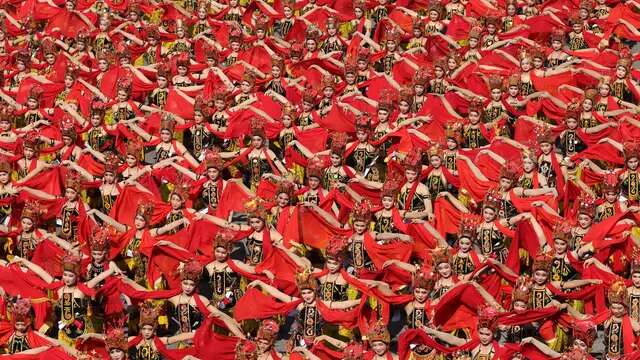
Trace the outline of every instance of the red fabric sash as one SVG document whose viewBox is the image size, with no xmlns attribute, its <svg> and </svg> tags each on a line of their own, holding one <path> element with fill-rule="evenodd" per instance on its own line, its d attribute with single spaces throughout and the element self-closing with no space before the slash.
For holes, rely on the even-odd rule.
<svg viewBox="0 0 640 360">
<path fill-rule="evenodd" d="M 407 210 L 411 209 L 413 198 L 415 195 L 415 193 L 420 182 L 416 180 L 411 186 L 411 187 L 407 195 L 405 202 L 405 210 Z"/>
</svg>

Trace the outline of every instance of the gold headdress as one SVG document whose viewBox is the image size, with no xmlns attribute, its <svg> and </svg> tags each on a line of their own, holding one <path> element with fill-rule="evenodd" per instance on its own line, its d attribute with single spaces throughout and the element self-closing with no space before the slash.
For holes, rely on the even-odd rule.
<svg viewBox="0 0 640 360">
<path fill-rule="evenodd" d="M 371 203 L 366 199 L 355 203 L 351 212 L 352 222 L 360 221 L 364 222 L 368 224 L 371 220 Z"/>
<path fill-rule="evenodd" d="M 552 261 L 553 261 L 553 257 L 549 254 L 544 252 L 540 252 L 535 258 L 533 263 L 532 270 L 534 272 L 540 270 L 547 272 L 550 270 Z"/>
<path fill-rule="evenodd" d="M 157 325 L 157 320 L 159 316 L 159 309 L 155 307 L 151 301 L 146 301 L 139 305 L 139 314 L 140 312 L 139 321 L 139 327 L 141 328 L 144 326 L 151 326 L 155 328 Z"/>
<path fill-rule="evenodd" d="M 118 349 L 126 352 L 128 348 L 128 340 L 124 329 L 120 328 L 114 328 L 107 331 L 105 338 L 105 344 L 108 351 L 110 351 L 114 349 Z"/>
<path fill-rule="evenodd" d="M 17 298 L 11 305 L 11 314 L 12 318 L 11 319 L 13 323 L 20 322 L 27 324 L 25 325 L 30 325 L 32 321 L 32 307 L 30 299 L 21 298 Z"/>
<path fill-rule="evenodd" d="M 626 307 L 628 300 L 628 294 L 626 286 L 624 282 L 619 280 L 611 284 L 610 288 L 608 292 L 608 299 L 610 304 L 622 304 Z"/>
<path fill-rule="evenodd" d="M 236 235 L 236 232 L 230 229 L 222 228 L 217 233 L 215 237 L 214 244 L 215 249 L 219 247 L 226 249 L 228 252 L 232 248 L 234 243 L 234 239 Z"/>
<path fill-rule="evenodd" d="M 63 256 L 62 260 L 63 270 L 71 272 L 77 275 L 81 274 L 80 273 L 81 262 L 81 258 L 77 255 L 73 253 L 68 252 Z"/>
<path fill-rule="evenodd" d="M 267 211 L 264 205 L 264 201 L 257 196 L 244 204 L 244 209 L 248 214 L 249 218 L 253 218 L 266 219 Z"/>
<path fill-rule="evenodd" d="M 296 283 L 299 290 L 311 290 L 315 291 L 318 287 L 318 281 L 310 271 L 306 270 L 296 274 Z"/>
<path fill-rule="evenodd" d="M 498 312 L 495 308 L 489 305 L 484 305 L 479 307 L 478 316 L 478 329 L 485 328 L 489 329 L 493 331 L 497 328 Z"/>
<path fill-rule="evenodd" d="M 379 320 L 376 324 L 372 326 L 368 334 L 367 335 L 367 339 L 370 344 L 379 341 L 388 344 L 390 343 L 390 334 L 388 329 L 386 325 L 381 321 L 383 320 Z"/>
<path fill-rule="evenodd" d="M 271 319 L 267 319 L 262 321 L 260 328 L 258 330 L 256 338 L 259 339 L 268 341 L 269 343 L 273 343 L 277 338 L 278 333 L 280 328 L 277 322 Z"/>
<path fill-rule="evenodd" d="M 529 304 L 531 300 L 531 289 L 533 285 L 531 279 L 525 276 L 520 276 L 516 281 L 515 285 L 512 292 L 512 303 L 519 301 Z"/>
<path fill-rule="evenodd" d="M 202 274 L 203 266 L 197 260 L 193 259 L 186 262 L 183 266 L 181 270 L 181 280 L 190 280 L 198 283 Z"/>
</svg>

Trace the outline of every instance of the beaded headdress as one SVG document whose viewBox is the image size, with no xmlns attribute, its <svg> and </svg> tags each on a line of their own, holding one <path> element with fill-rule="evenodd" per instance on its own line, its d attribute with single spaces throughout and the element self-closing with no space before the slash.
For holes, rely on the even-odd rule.
<svg viewBox="0 0 640 360">
<path fill-rule="evenodd" d="M 190 280 L 198 283 L 202 274 L 203 266 L 197 260 L 193 259 L 186 262 L 183 266 L 181 270 L 181 280 Z"/>
<path fill-rule="evenodd" d="M 318 287 L 318 281 L 309 270 L 305 270 L 296 274 L 296 284 L 299 290 L 311 290 L 315 291 Z"/>
<path fill-rule="evenodd" d="M 214 240 L 214 248 L 223 248 L 228 251 L 232 248 L 234 243 L 234 239 L 236 235 L 236 232 L 230 229 L 226 228 L 221 228 L 217 233 Z"/>
<path fill-rule="evenodd" d="M 265 340 L 271 343 L 275 341 L 279 332 L 280 328 L 277 322 L 271 319 L 263 320 L 257 332 L 257 339 Z"/>
<path fill-rule="evenodd" d="M 374 342 L 379 341 L 388 344 L 390 343 L 390 335 L 389 331 L 387 327 L 382 320 L 378 320 L 370 329 L 369 333 L 367 335 L 367 339 L 370 344 Z"/>
</svg>

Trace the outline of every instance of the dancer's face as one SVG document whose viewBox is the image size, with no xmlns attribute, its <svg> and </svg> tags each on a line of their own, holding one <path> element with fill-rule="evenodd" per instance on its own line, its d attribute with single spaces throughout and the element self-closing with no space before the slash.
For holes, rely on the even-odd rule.
<svg viewBox="0 0 640 360">
<path fill-rule="evenodd" d="M 566 241 L 561 239 L 555 239 L 554 242 L 554 249 L 557 254 L 564 254 L 567 250 L 567 246 L 568 246 Z"/>
<path fill-rule="evenodd" d="M 141 230 L 145 228 L 146 226 L 146 221 L 142 216 L 138 215 L 134 218 L 134 223 L 136 230 Z"/>
<path fill-rule="evenodd" d="M 285 207 L 289 205 L 290 203 L 290 198 L 288 194 L 286 193 L 279 193 L 277 197 L 277 205 L 280 207 Z"/>
<path fill-rule="evenodd" d="M 615 303 L 610 305 L 610 309 L 613 316 L 617 317 L 621 317 L 625 315 L 626 309 L 624 305 L 619 303 Z"/>
<path fill-rule="evenodd" d="M 592 218 L 589 216 L 585 214 L 579 214 L 578 217 L 578 222 L 580 227 L 584 229 L 585 229 L 591 226 L 592 222 Z"/>
<path fill-rule="evenodd" d="M 371 344 L 372 349 L 376 355 L 381 356 L 385 354 L 386 354 L 388 346 L 387 344 L 381 341 L 376 341 Z"/>
<path fill-rule="evenodd" d="M 153 326 L 149 325 L 145 325 L 141 328 L 140 329 L 140 333 L 143 338 L 148 340 L 149 339 L 154 336 L 154 330 Z"/>
<path fill-rule="evenodd" d="M 471 249 L 472 243 L 471 239 L 467 238 L 469 237 L 464 237 L 459 239 L 459 250 L 465 253 L 469 251 Z"/>
<path fill-rule="evenodd" d="M 417 176 L 417 175 L 416 171 L 412 170 L 405 170 L 405 176 L 408 182 L 412 182 L 416 180 Z"/>
<path fill-rule="evenodd" d="M 28 218 L 24 217 L 26 218 L 22 218 L 21 222 L 23 230 L 23 231 L 28 232 L 32 231 L 34 227 L 34 225 L 32 219 Z"/>
<path fill-rule="evenodd" d="M 119 349 L 113 349 L 109 352 L 109 356 L 111 360 L 122 360 L 126 359 L 125 352 Z"/>
<path fill-rule="evenodd" d="M 228 252 L 226 248 L 219 246 L 215 248 L 214 252 L 214 256 L 217 261 L 221 262 L 226 261 L 228 256 Z"/>
<path fill-rule="evenodd" d="M 72 286 L 76 284 L 77 278 L 76 274 L 70 271 L 64 271 L 62 277 L 62 279 L 65 285 L 68 286 Z"/>
<path fill-rule="evenodd" d="M 356 221 L 353 223 L 354 231 L 358 234 L 363 234 L 366 229 L 366 223 L 362 221 Z"/>
<path fill-rule="evenodd" d="M 446 262 L 444 263 L 442 263 L 438 264 L 437 269 L 439 275 L 444 278 L 449 278 L 452 274 L 452 269 L 450 264 Z"/>
<path fill-rule="evenodd" d="M 91 253 L 92 258 L 94 262 L 99 263 L 103 262 L 104 261 L 106 256 L 106 252 L 103 250 L 93 250 Z"/>
<path fill-rule="evenodd" d="M 383 207 L 386 210 L 388 210 L 392 208 L 394 204 L 394 200 L 392 197 L 388 196 L 384 196 L 381 200 Z"/>
<path fill-rule="evenodd" d="M 579 339 L 574 339 L 574 343 L 573 344 L 574 348 L 579 349 L 585 352 L 589 351 L 588 350 L 587 344 L 583 341 Z"/>
<path fill-rule="evenodd" d="M 315 302 L 315 295 L 316 297 L 315 291 L 314 291 L 310 289 L 304 289 L 302 290 L 301 291 L 301 296 L 304 302 L 308 304 L 313 302 L 314 300 Z"/>
<path fill-rule="evenodd" d="M 262 219 L 258 218 L 250 218 L 249 223 L 251 227 L 252 227 L 254 231 L 261 231 L 264 227 L 264 222 Z"/>
<path fill-rule="evenodd" d="M 548 273 L 546 271 L 542 270 L 536 270 L 534 273 L 533 279 L 536 284 L 539 285 L 546 283 L 548 277 Z"/>
<path fill-rule="evenodd" d="M 308 181 L 309 185 L 310 188 L 314 190 L 318 188 L 320 184 L 320 179 L 316 178 L 318 177 L 312 176 L 314 177 L 309 177 Z"/>
<path fill-rule="evenodd" d="M 429 292 L 427 289 L 421 288 L 415 288 L 413 292 L 415 300 L 420 303 L 424 303 L 427 299 L 429 294 Z"/>
<path fill-rule="evenodd" d="M 493 333 L 491 329 L 485 328 L 481 328 L 479 329 L 478 330 L 478 335 L 480 342 L 482 345 L 486 345 L 490 343 L 493 339 Z"/>
<path fill-rule="evenodd" d="M 496 216 L 496 212 L 495 210 L 491 208 L 485 207 L 483 211 L 483 218 L 485 222 L 490 222 L 494 220 Z"/>
<path fill-rule="evenodd" d="M 328 270 L 332 273 L 333 273 L 337 272 L 340 268 L 341 265 L 339 261 L 335 259 L 331 259 L 331 258 L 326 260 L 326 265 Z"/>
<path fill-rule="evenodd" d="M 181 282 L 183 293 L 187 294 L 185 295 L 190 295 L 194 292 L 195 288 L 195 282 L 191 280 L 186 279 Z"/>
</svg>

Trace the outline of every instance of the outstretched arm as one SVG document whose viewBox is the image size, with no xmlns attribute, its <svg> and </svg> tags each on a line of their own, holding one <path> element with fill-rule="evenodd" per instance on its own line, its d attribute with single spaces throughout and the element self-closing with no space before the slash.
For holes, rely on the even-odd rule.
<svg viewBox="0 0 640 360">
<path fill-rule="evenodd" d="M 537 348 L 543 353 L 551 358 L 559 358 L 562 354 L 555 351 L 550 348 L 544 343 L 532 337 L 525 337 L 527 338 L 522 339 L 521 343 L 522 345 L 527 344 L 531 344 Z"/>
<path fill-rule="evenodd" d="M 431 336 L 447 343 L 454 346 L 461 346 L 467 343 L 468 340 L 463 339 L 448 333 L 424 326 L 421 329 Z"/>
<path fill-rule="evenodd" d="M 466 156 L 467 155 L 458 154 L 457 157 L 458 159 L 466 162 L 472 172 L 478 179 L 479 180 L 483 182 L 489 182 L 489 180 L 480 170 L 471 159 Z"/>
<path fill-rule="evenodd" d="M 48 200 L 52 200 L 56 199 L 56 197 L 50 194 L 40 190 L 35 189 L 28 187 L 21 187 L 22 190 L 27 192 L 41 199 Z"/>
<path fill-rule="evenodd" d="M 94 181 L 94 177 L 86 170 L 85 169 L 74 162 L 69 160 L 63 160 L 61 164 L 69 166 L 69 167 L 77 172 L 88 181 L 92 182 Z"/>
<path fill-rule="evenodd" d="M 389 259 L 383 264 L 383 268 L 385 268 L 389 266 L 394 265 L 401 269 L 411 273 L 414 274 L 417 270 L 416 266 L 413 265 L 409 263 L 403 262 L 399 260 L 393 259 Z"/>
<path fill-rule="evenodd" d="M 355 300 L 339 301 L 335 301 L 329 302 L 323 301 L 330 309 L 341 310 L 346 310 L 354 307 L 360 304 L 361 300 L 362 299 L 353 299 Z"/>
<path fill-rule="evenodd" d="M 197 181 L 197 176 L 195 173 L 179 164 L 178 164 L 174 162 L 169 162 L 168 164 L 172 167 L 173 167 L 179 172 L 190 178 L 195 181 L 196 179 Z"/>
<path fill-rule="evenodd" d="M 311 263 L 307 258 L 299 256 L 289 249 L 288 249 L 282 245 L 277 245 L 275 246 L 285 252 L 286 255 L 299 267 L 305 269 L 309 269 L 313 268 Z"/>
<path fill-rule="evenodd" d="M 53 283 L 55 279 L 46 271 L 39 266 L 33 263 L 26 259 L 17 256 L 12 259 L 12 262 L 18 263 L 22 264 L 37 275 L 43 280 L 49 284 Z"/>
<path fill-rule="evenodd" d="M 478 292 L 485 301 L 488 305 L 489 304 L 496 309 L 501 312 L 502 312 L 506 311 L 504 309 L 496 299 L 490 294 L 486 291 L 486 289 L 475 281 L 471 281 L 470 283 Z"/>
<path fill-rule="evenodd" d="M 104 271 L 86 283 L 87 287 L 92 288 L 93 288 L 101 282 L 107 278 L 115 273 L 115 269 L 113 267 L 109 267 L 109 269 Z"/>
<path fill-rule="evenodd" d="M 160 338 L 160 339 L 163 343 L 168 345 L 177 343 L 178 342 L 189 340 L 193 338 L 195 336 L 195 332 L 189 332 L 187 333 L 181 333 L 174 336 Z"/>
<path fill-rule="evenodd" d="M 446 197 L 456 209 L 465 214 L 469 214 L 470 212 L 468 208 L 454 196 L 449 192 L 444 191 L 446 192 L 440 192 L 437 197 Z"/>
<path fill-rule="evenodd" d="M 336 228 L 342 228 L 343 226 L 335 217 L 327 212 L 316 205 L 311 203 L 306 202 L 302 205 L 314 211 L 319 215 L 326 221 Z"/>
<path fill-rule="evenodd" d="M 290 296 L 282 292 L 276 288 L 272 286 L 267 284 L 260 280 L 255 280 L 249 284 L 248 283 L 248 287 L 258 287 L 270 294 L 272 296 L 283 302 L 295 302 L 299 298 Z"/>
<path fill-rule="evenodd" d="M 198 220 L 205 220 L 210 222 L 218 226 L 238 231 L 247 230 L 249 226 L 233 224 L 221 218 L 207 214 L 197 213 L 196 212 L 195 217 Z"/>
<path fill-rule="evenodd" d="M 103 222 L 108 224 L 109 225 L 114 227 L 118 232 L 123 233 L 127 231 L 127 226 L 123 224 L 120 223 L 114 219 L 100 211 L 96 209 L 92 209 L 87 212 L 88 215 L 94 215 L 101 219 Z"/>
</svg>

